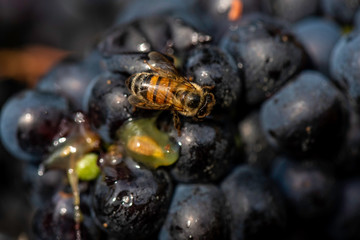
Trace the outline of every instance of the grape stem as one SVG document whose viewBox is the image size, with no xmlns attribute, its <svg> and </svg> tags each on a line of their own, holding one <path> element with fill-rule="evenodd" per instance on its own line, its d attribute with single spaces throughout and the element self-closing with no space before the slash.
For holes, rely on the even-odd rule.
<svg viewBox="0 0 360 240">
<path fill-rule="evenodd" d="M 68 171 L 68 177 L 70 185 L 72 190 L 74 201 L 74 216 L 75 226 L 76 236 L 76 240 L 81 240 L 81 238 L 80 225 L 82 216 L 80 208 L 80 198 L 78 182 L 78 178 L 77 174 L 75 170 L 76 159 L 75 156 L 77 154 L 71 154 L 70 157 L 70 165 Z"/>
</svg>

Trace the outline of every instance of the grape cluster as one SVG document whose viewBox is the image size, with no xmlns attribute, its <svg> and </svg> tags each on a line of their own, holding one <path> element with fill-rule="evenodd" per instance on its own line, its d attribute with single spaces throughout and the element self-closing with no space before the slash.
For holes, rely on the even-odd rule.
<svg viewBox="0 0 360 240">
<path fill-rule="evenodd" d="M 109 239 L 230 239 L 253 240 L 269 238 L 280 239 L 320 239 L 341 240 L 360 239 L 360 105 L 360 1 L 348 0 L 229 0 L 143 1 L 139 0 L 123 5 L 115 22 L 99 39 L 92 51 L 83 58 L 69 57 L 60 62 L 38 81 L 34 89 L 25 89 L 8 81 L 0 81 L 1 112 L 0 125 L 1 144 L 0 151 L 6 153 L 0 163 L 6 169 L 12 159 L 34 212 L 26 232 L 29 238 L 38 240 L 57 239 Z M 201 121 L 180 115 L 181 127 L 180 132 L 174 127 L 171 112 L 136 108 L 127 101 L 131 93 L 125 82 L 132 74 L 150 71 L 148 63 L 151 50 L 167 55 L 182 75 L 202 87 L 211 86 L 216 102 L 211 114 Z M 1 190 L 20 187 L 8 180 L 14 178 L 5 172 L 1 179 Z"/>
</svg>

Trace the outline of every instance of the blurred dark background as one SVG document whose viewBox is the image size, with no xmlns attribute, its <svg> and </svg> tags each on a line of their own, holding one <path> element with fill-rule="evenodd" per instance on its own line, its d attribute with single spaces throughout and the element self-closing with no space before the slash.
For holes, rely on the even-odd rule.
<svg viewBox="0 0 360 240">
<path fill-rule="evenodd" d="M 81 0 L 77 1 L 67 0 L 55 0 L 51 1 L 43 0 L 0 0 L 0 27 L 1 31 L 0 38 L 0 47 L 17 47 L 32 44 L 42 44 L 72 51 L 82 51 L 91 47 L 98 35 L 112 23 L 119 10 L 129 1 L 125 0 Z"/>
</svg>

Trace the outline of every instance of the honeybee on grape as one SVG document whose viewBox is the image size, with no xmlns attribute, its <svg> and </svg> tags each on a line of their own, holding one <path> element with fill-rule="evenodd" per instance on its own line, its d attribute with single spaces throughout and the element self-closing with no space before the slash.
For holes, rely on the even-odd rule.
<svg viewBox="0 0 360 240">
<path fill-rule="evenodd" d="M 200 86 L 190 81 L 186 78 L 179 74 L 172 62 L 159 52 L 150 52 L 148 55 L 150 61 L 145 61 L 152 72 L 144 72 L 133 74 L 127 79 L 126 84 L 131 94 L 128 99 L 129 103 L 136 107 L 145 109 L 162 110 L 172 110 L 174 125 L 179 134 L 181 125 L 178 113 L 182 115 L 196 119 L 200 119 L 204 118 L 210 114 L 212 109 L 216 102 L 214 95 L 210 91 L 215 86 Z"/>
</svg>

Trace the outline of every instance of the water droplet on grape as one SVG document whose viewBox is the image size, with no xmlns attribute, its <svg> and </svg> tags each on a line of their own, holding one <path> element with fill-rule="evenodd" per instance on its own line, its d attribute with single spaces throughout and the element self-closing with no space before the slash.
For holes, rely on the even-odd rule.
<svg viewBox="0 0 360 240">
<path fill-rule="evenodd" d="M 133 200 L 134 198 L 132 193 L 127 194 L 129 195 L 124 195 L 121 200 L 121 204 L 126 207 L 131 207 L 133 204 Z"/>
<path fill-rule="evenodd" d="M 37 173 L 39 176 L 43 176 L 45 171 L 45 167 L 44 164 L 40 164 L 38 169 Z"/>
<path fill-rule="evenodd" d="M 148 43 L 142 43 L 138 45 L 137 49 L 142 52 L 146 52 L 150 50 L 150 44 Z"/>
<path fill-rule="evenodd" d="M 191 225 L 191 220 L 189 219 L 186 224 L 186 226 L 188 229 Z"/>
</svg>

